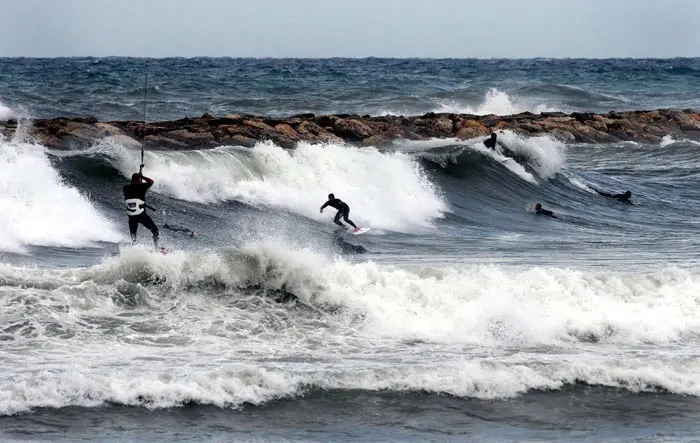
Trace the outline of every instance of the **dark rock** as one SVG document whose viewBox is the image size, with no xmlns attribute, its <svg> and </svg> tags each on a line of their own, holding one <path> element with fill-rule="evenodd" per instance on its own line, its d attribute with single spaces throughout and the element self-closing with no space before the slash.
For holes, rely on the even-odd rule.
<svg viewBox="0 0 700 443">
<path fill-rule="evenodd" d="M 414 121 L 415 128 L 413 129 L 420 134 L 429 137 L 446 138 L 455 136 L 453 131 L 454 125 L 453 121 L 445 117 L 429 118 L 422 117 L 424 118 L 419 118 Z M 429 114 L 435 115 L 433 112 Z"/>
<path fill-rule="evenodd" d="M 334 121 L 333 132 L 337 135 L 345 140 L 353 142 L 364 140 L 372 135 L 372 131 L 369 126 L 356 119 L 337 119 Z"/>
<path fill-rule="evenodd" d="M 232 146 L 241 146 L 251 148 L 255 146 L 258 141 L 255 139 L 239 135 L 235 135 L 230 137 L 224 137 L 221 139 L 219 141 L 221 145 Z"/>
<path fill-rule="evenodd" d="M 210 126 L 214 126 L 231 125 L 241 123 L 243 119 L 239 116 L 227 116 L 219 118 L 213 118 L 207 121 Z"/>
<path fill-rule="evenodd" d="M 191 149 L 191 146 L 187 143 L 183 141 L 180 141 L 163 136 L 159 135 L 150 135 L 145 137 L 144 143 L 149 149 L 170 150 L 182 150 Z"/>
<path fill-rule="evenodd" d="M 591 113 L 581 113 L 575 112 L 571 114 L 571 118 L 572 117 L 578 121 L 578 122 L 583 123 L 590 120 L 593 120 L 595 114 Z"/>
<path fill-rule="evenodd" d="M 185 143 L 187 146 L 208 147 L 212 147 L 216 144 L 213 134 L 206 132 L 192 132 L 184 128 L 181 129 L 164 133 L 163 137 Z"/>
</svg>

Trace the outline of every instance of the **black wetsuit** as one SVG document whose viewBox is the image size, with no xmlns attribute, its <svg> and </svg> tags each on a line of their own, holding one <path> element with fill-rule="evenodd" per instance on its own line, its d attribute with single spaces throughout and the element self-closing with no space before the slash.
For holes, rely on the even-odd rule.
<svg viewBox="0 0 700 443">
<path fill-rule="evenodd" d="M 334 223 L 344 228 L 346 227 L 340 222 L 341 216 L 345 222 L 349 224 L 353 227 L 357 229 L 357 227 L 349 218 L 349 206 L 341 200 L 337 198 L 335 198 L 325 202 L 321 208 L 322 209 L 328 206 L 335 208 L 338 212 L 336 214 L 334 219 Z"/>
<path fill-rule="evenodd" d="M 539 215 L 551 216 L 550 217 L 556 218 L 551 210 L 547 210 L 542 208 L 538 210 L 536 210 L 536 213 Z"/>
<path fill-rule="evenodd" d="M 594 188 L 595 191 L 599 194 L 603 196 L 619 200 L 623 202 L 632 203 L 630 202 L 631 194 L 622 193 L 616 194 L 612 194 L 605 192 L 599 190 Z"/>
<path fill-rule="evenodd" d="M 154 243 L 157 247 L 158 243 L 159 232 L 157 227 L 145 210 L 138 215 L 129 215 L 129 228 L 132 240 L 132 242 L 136 242 L 138 225 L 139 223 L 151 231 Z M 145 195 L 148 190 L 154 183 L 152 179 L 146 177 L 142 177 L 147 183 L 129 183 L 124 186 L 124 196 L 125 200 L 134 198 L 142 200 L 145 202 Z"/>
<path fill-rule="evenodd" d="M 491 138 L 487 139 L 483 141 L 483 144 L 488 148 L 494 149 L 496 146 L 497 141 L 496 134 L 492 134 Z"/>
</svg>

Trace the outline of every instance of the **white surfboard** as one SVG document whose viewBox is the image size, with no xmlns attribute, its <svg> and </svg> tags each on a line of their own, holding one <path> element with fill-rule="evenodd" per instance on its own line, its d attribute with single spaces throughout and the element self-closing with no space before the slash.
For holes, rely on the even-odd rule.
<svg viewBox="0 0 700 443">
<path fill-rule="evenodd" d="M 346 231 L 354 235 L 359 235 L 367 232 L 372 228 L 366 227 L 362 227 L 364 228 L 360 228 L 358 231 L 354 231 L 354 228 L 350 228 Z"/>
</svg>

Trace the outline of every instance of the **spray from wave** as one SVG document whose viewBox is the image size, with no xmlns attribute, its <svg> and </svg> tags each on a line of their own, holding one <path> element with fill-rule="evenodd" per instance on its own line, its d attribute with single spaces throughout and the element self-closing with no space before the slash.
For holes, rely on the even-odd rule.
<svg viewBox="0 0 700 443">
<path fill-rule="evenodd" d="M 15 118 L 15 112 L 11 109 L 7 107 L 0 102 L 0 121 L 3 121 Z"/>
<path fill-rule="evenodd" d="M 440 112 L 464 114 L 483 115 L 493 114 L 498 115 L 510 115 L 525 112 L 532 112 L 537 114 L 543 112 L 550 112 L 560 110 L 551 107 L 545 104 L 531 104 L 527 103 L 521 99 L 511 97 L 508 93 L 499 90 L 495 88 L 490 88 L 487 92 L 482 103 L 475 107 L 458 103 L 453 101 L 440 103 L 435 112 Z"/>
<path fill-rule="evenodd" d="M 564 165 L 566 160 L 565 153 L 565 145 L 561 142 L 547 135 L 532 137 L 526 137 L 516 134 L 511 131 L 499 131 L 498 136 L 499 141 L 505 145 L 507 149 L 514 153 L 516 157 L 520 157 L 524 159 L 530 167 L 534 169 L 538 176 L 544 179 L 548 179 L 552 177 L 561 170 Z"/>
<path fill-rule="evenodd" d="M 511 115 L 526 112 L 531 112 L 535 113 L 561 111 L 562 109 L 543 103 L 538 103 L 515 96 L 511 96 L 506 92 L 491 87 L 486 93 L 482 101 L 475 105 L 456 99 L 431 99 L 432 105 L 426 103 L 427 109 L 383 108 L 377 115 L 408 115 L 428 111 L 438 113 L 447 113 L 481 115 Z"/>
<path fill-rule="evenodd" d="M 147 172 L 157 179 L 154 190 L 187 201 L 210 203 L 231 200 L 238 200 L 252 205 L 281 208 L 315 220 L 326 220 L 331 216 L 329 212 L 321 215 L 318 209 L 331 192 L 351 206 L 350 218 L 361 225 L 402 232 L 433 227 L 431 221 L 440 217 L 448 209 L 437 188 L 430 182 L 414 157 L 398 152 L 381 152 L 372 148 L 357 148 L 334 144 L 320 145 L 301 143 L 293 150 L 284 149 L 270 142 L 262 142 L 251 148 L 224 147 L 203 151 L 173 152 L 148 152 L 146 156 Z M 113 147 L 113 153 L 117 158 L 115 166 L 126 176 L 138 168 L 137 151 Z"/>
<path fill-rule="evenodd" d="M 44 148 L 38 145 L 10 142 L 0 142 L 0 205 L 3 209 L 0 213 L 0 224 L 3 228 L 0 232 L 0 250 L 8 252 L 24 252 L 24 247 L 28 245 L 79 247 L 89 246 L 98 241 L 116 242 L 122 238 L 115 226 L 94 207 L 87 198 L 77 190 L 65 184 L 60 176 L 50 163 Z"/>
</svg>

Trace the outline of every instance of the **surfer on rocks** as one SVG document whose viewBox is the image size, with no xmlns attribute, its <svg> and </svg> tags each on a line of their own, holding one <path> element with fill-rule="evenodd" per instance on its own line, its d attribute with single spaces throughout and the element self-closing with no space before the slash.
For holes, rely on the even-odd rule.
<svg viewBox="0 0 700 443">
<path fill-rule="evenodd" d="M 494 150 L 497 144 L 497 134 L 495 133 L 491 133 L 489 139 L 484 139 L 483 143 L 486 147 Z"/>
</svg>

